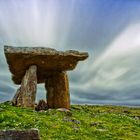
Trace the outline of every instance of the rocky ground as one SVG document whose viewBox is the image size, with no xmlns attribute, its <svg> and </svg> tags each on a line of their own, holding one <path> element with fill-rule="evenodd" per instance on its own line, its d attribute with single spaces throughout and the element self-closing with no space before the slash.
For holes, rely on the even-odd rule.
<svg viewBox="0 0 140 140">
<path fill-rule="evenodd" d="M 11 106 L 8 102 L 0 104 L 0 129 L 2 130 L 17 129 L 15 130 L 21 129 L 19 130 L 34 128 L 39 129 L 40 136 L 41 140 L 67 140 L 65 139 L 72 140 L 140 140 L 140 108 L 121 107 L 117 106 L 99 106 L 77 105 L 72 105 L 70 112 L 64 109 L 54 110 L 56 109 L 51 109 L 44 111 L 35 111 L 28 109 L 24 109 L 16 107 Z"/>
</svg>

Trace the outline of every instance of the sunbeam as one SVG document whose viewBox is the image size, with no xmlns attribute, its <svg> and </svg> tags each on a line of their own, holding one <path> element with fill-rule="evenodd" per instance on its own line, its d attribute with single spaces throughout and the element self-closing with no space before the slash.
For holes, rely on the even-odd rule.
<svg viewBox="0 0 140 140">
<path fill-rule="evenodd" d="M 3 49 L 3 45 L 36 47 L 37 46 L 51 47 L 60 50 L 64 50 L 73 49 L 81 51 L 89 51 L 89 59 L 81 64 L 73 71 L 67 73 L 69 74 L 72 103 L 109 104 L 140 105 L 140 98 L 139 94 L 140 90 L 139 86 L 140 80 L 140 65 L 139 67 L 140 54 L 140 1 L 131 1 L 123 2 L 123 0 L 102 0 L 104 1 L 92 0 L 85 1 L 79 0 L 73 0 L 69 1 L 63 0 L 25 0 L 21 1 L 17 0 L 0 0 L 0 101 L 9 100 L 13 95 L 16 92 L 17 86 L 12 83 L 11 76 L 5 58 Z M 44 84 L 38 87 L 38 98 L 45 96 L 40 92 L 44 92 Z"/>
</svg>

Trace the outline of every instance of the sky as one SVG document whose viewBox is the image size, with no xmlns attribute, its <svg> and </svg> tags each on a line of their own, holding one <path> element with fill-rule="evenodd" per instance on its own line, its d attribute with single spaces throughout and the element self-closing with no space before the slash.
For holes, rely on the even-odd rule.
<svg viewBox="0 0 140 140">
<path fill-rule="evenodd" d="M 11 100 L 15 93 L 19 85 L 15 85 L 11 79 L 11 74 L 8 68 L 3 49 L 3 45 L 7 45 L 20 47 L 25 46 L 32 47 L 41 46 L 53 48 L 64 51 L 71 49 L 89 52 L 89 58 L 83 62 L 79 62 L 75 70 L 67 72 L 69 73 L 71 104 L 108 104 L 117 105 L 140 106 L 140 51 L 140 0 L 0 0 L 0 102 Z M 37 97 L 36 101 L 45 97 L 46 92 L 43 84 L 39 85 L 38 84 Z"/>
</svg>

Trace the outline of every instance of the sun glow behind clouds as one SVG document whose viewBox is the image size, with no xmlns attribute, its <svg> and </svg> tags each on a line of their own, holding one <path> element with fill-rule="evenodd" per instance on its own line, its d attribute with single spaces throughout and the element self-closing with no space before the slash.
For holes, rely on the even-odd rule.
<svg viewBox="0 0 140 140">
<path fill-rule="evenodd" d="M 140 67 L 139 63 L 140 59 L 140 24 L 135 24 L 137 25 L 132 25 L 127 27 L 124 31 L 119 34 L 109 46 L 105 51 L 93 64 L 90 70 L 89 75 L 86 77 L 87 79 L 85 86 L 84 84 L 80 86 L 83 90 L 91 92 L 93 89 L 100 90 L 113 90 L 122 91 L 128 89 L 138 88 L 139 87 L 140 79 Z"/>
<path fill-rule="evenodd" d="M 68 18 L 72 16 L 73 12 L 74 2 L 73 0 L 66 5 L 64 1 L 64 6 L 61 7 L 61 3 L 58 3 L 60 2 L 55 0 L 43 1 L 33 0 L 18 1 L 10 0 L 12 1 L 8 1 L 8 5 L 5 4 L 5 1 L 0 1 L 0 8 L 2 11 L 0 14 L 0 21 L 1 19 L 0 26 L 2 31 L 1 34 L 1 40 L 5 43 L 9 44 L 22 45 L 32 45 L 36 46 L 40 45 L 41 46 L 52 45 L 58 48 L 64 47 L 64 42 L 66 41 L 67 35 L 69 32 L 70 27 L 72 18 Z M 65 14 L 66 9 L 67 10 L 67 14 Z M 64 22 L 64 18 L 65 16 L 65 20 Z"/>
</svg>

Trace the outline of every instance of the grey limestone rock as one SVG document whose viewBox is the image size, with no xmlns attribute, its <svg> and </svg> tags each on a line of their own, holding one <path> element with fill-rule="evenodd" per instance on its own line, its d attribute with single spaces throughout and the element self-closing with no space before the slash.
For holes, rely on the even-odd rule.
<svg viewBox="0 0 140 140">
<path fill-rule="evenodd" d="M 37 75 L 38 83 L 44 83 L 47 77 L 57 74 L 62 71 L 73 70 L 76 66 L 79 60 L 80 61 L 84 60 L 88 57 L 88 53 L 84 52 L 80 52 L 72 50 L 66 51 L 65 52 L 59 51 L 56 50 L 51 48 L 35 47 L 17 47 L 5 46 L 4 49 L 5 54 L 9 68 L 12 74 L 12 78 L 16 85 L 17 84 L 21 84 L 21 82 L 26 70 L 32 65 L 36 65 L 38 70 Z"/>
</svg>

